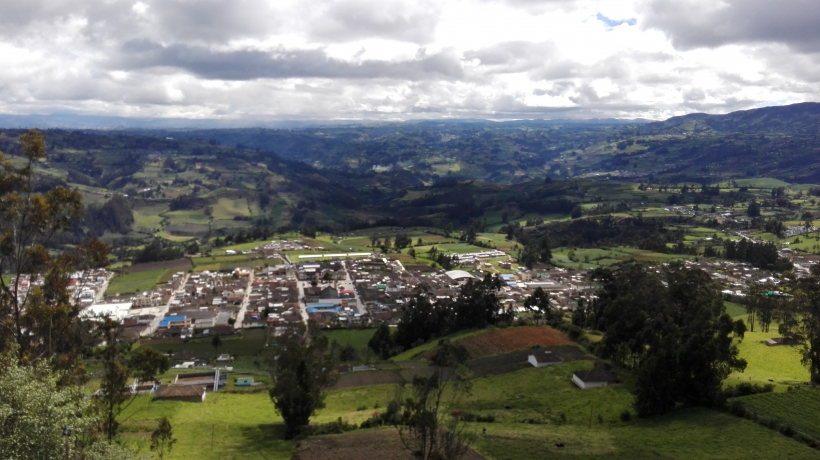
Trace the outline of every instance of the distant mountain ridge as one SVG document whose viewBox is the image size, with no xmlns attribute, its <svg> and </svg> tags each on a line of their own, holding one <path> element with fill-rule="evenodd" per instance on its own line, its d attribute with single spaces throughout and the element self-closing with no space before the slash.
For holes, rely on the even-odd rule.
<svg viewBox="0 0 820 460">
<path fill-rule="evenodd" d="M 646 130 L 663 130 L 681 132 L 697 132 L 712 131 L 722 133 L 735 132 L 747 134 L 773 132 L 780 132 L 806 134 L 816 133 L 820 127 L 820 103 L 812 102 L 807 102 L 781 106 L 773 106 L 733 112 L 721 115 L 713 115 L 702 113 L 696 113 L 670 118 L 664 121 L 649 123 L 642 127 Z"/>
</svg>

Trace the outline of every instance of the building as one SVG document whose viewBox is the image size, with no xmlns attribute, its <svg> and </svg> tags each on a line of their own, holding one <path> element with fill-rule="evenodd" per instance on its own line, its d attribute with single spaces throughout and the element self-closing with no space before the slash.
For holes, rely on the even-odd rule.
<svg viewBox="0 0 820 460">
<path fill-rule="evenodd" d="M 204 385 L 175 384 L 170 385 L 161 386 L 156 391 L 154 395 L 154 400 L 184 401 L 189 402 L 203 402 L 206 397 L 206 389 Z"/>
<path fill-rule="evenodd" d="M 538 368 L 561 363 L 563 360 L 559 355 L 550 351 L 541 351 L 534 354 L 528 356 L 528 362 L 535 367 Z"/>
<path fill-rule="evenodd" d="M 595 368 L 595 369 L 583 371 L 574 371 L 572 379 L 573 383 L 581 389 L 586 389 L 607 386 L 617 382 L 613 373 L 602 368 Z"/>
</svg>

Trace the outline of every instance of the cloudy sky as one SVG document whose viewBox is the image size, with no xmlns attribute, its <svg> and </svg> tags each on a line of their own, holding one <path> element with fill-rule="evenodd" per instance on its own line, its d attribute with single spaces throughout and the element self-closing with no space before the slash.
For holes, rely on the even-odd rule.
<svg viewBox="0 0 820 460">
<path fill-rule="evenodd" d="M 606 117 L 659 119 L 696 111 L 716 113 L 820 99 L 820 6 L 813 0 L 147 0 L 0 0 L 0 114 L 73 113 L 91 115 L 245 120 L 322 119 L 499 118 L 579 118 Z"/>
</svg>

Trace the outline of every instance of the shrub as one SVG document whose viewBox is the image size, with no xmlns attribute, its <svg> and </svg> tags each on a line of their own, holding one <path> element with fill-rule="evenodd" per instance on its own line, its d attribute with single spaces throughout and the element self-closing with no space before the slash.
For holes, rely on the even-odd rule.
<svg viewBox="0 0 820 460">
<path fill-rule="evenodd" d="M 761 385 L 745 382 L 743 382 L 735 386 L 729 387 L 723 390 L 724 394 L 727 398 L 746 396 L 755 394 L 772 392 L 776 386 L 772 384 Z"/>
<path fill-rule="evenodd" d="M 629 411 L 625 409 L 619 416 L 621 421 L 623 422 L 627 422 L 631 421 L 632 415 Z"/>
</svg>

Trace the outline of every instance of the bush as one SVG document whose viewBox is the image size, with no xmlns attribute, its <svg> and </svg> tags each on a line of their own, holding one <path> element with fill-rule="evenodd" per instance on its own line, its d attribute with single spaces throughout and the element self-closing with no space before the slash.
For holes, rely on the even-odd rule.
<svg viewBox="0 0 820 460">
<path fill-rule="evenodd" d="M 336 421 L 323 424 L 307 425 L 309 426 L 304 427 L 302 433 L 306 436 L 314 436 L 332 434 L 338 434 L 358 429 L 358 426 L 354 424 L 350 424 L 343 420 L 340 416 Z"/>
<path fill-rule="evenodd" d="M 631 421 L 632 415 L 629 411 L 625 409 L 619 416 L 621 421 L 623 422 L 627 422 Z"/>
<path fill-rule="evenodd" d="M 723 390 L 725 397 L 729 398 L 745 396 L 762 393 L 772 392 L 776 386 L 772 384 L 767 384 L 763 385 L 744 382 L 735 386 L 729 387 Z"/>
</svg>

